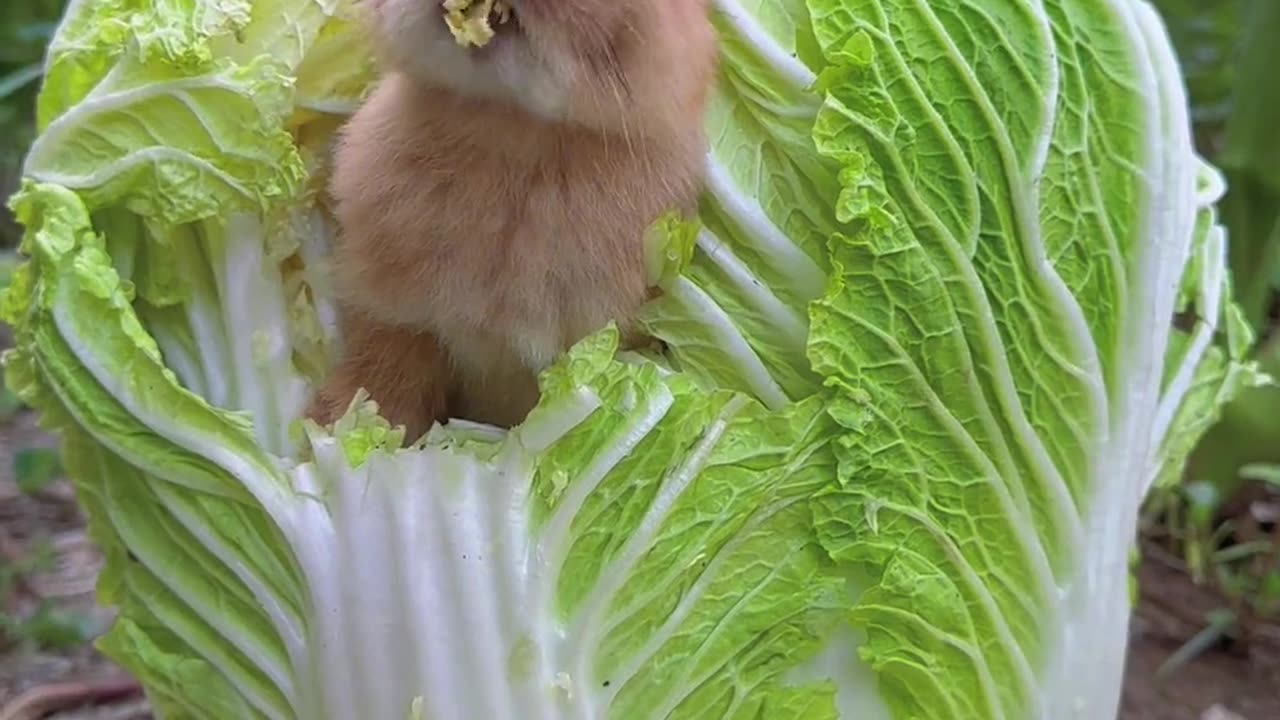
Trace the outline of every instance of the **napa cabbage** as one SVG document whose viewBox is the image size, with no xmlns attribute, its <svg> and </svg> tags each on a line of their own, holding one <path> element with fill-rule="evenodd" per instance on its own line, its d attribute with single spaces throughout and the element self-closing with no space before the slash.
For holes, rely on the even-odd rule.
<svg viewBox="0 0 1280 720">
<path fill-rule="evenodd" d="M 663 354 L 620 354 L 614 328 L 600 328 L 543 375 L 541 405 L 513 431 L 453 422 L 411 446 L 361 397 L 333 428 L 297 422 L 308 395 L 340 347 L 325 258 L 335 229 L 324 190 L 332 138 L 377 74 L 354 7 L 344 0 L 73 0 L 48 52 L 36 139 L 13 208 L 26 229 L 22 264 L 0 306 L 18 341 L 5 360 L 5 379 L 64 436 L 66 462 L 107 562 L 98 591 L 120 615 L 99 646 L 142 679 L 158 717 L 304 719 L 807 718 L 1008 720 L 1115 716 L 1129 619 L 1128 562 L 1140 503 L 1151 483 L 1174 474 L 1223 401 L 1263 379 L 1242 359 L 1251 337 L 1232 300 L 1215 205 L 1224 183 L 1193 151 L 1183 82 L 1159 17 L 1137 0 L 716 0 L 724 60 L 708 115 L 707 188 L 696 224 L 664 218 L 648 239 L 652 279 L 664 292 L 644 310 L 644 323 L 669 348 Z"/>
</svg>

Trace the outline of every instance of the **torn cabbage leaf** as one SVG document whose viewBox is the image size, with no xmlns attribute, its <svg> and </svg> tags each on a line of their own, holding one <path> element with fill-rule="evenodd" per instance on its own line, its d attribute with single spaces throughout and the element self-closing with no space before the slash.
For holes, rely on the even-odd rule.
<svg viewBox="0 0 1280 720">
<path fill-rule="evenodd" d="M 484 47 L 491 41 L 495 33 L 493 23 L 504 24 L 510 20 L 510 7 L 501 0 L 445 0 L 444 5 L 446 23 L 459 44 L 465 47 Z"/>
<path fill-rule="evenodd" d="M 371 54 L 346 0 L 110 0 L 72 4 L 51 47 L 36 140 L 14 208 L 26 229 L 25 256 L 0 307 L 19 344 L 5 359 L 5 380 L 64 434 L 67 464 L 107 561 L 99 596 L 121 613 L 100 647 L 142 679 L 158 717 L 214 719 L 593 718 L 920 718 L 982 720 L 1114 717 L 1118 703 L 1129 613 L 1126 572 L 1139 504 L 1151 481 L 1173 473 L 1223 402 L 1261 377 L 1241 360 L 1251 340 L 1231 299 L 1216 211 L 1222 179 L 1193 154 L 1182 81 L 1158 17 L 1137 0 L 718 0 L 723 65 L 708 114 L 707 188 L 697 224 L 660 223 L 646 249 L 663 296 L 645 309 L 644 322 L 669 348 L 664 356 L 620 354 L 612 327 L 586 339 L 542 377 L 543 402 L 511 433 L 458 422 L 408 450 L 372 406 L 359 403 L 330 431 L 293 422 L 340 343 L 325 264 L 334 222 L 323 191 L 334 133 L 373 81 Z M 1199 318 L 1185 330 L 1171 325 L 1175 311 Z"/>
</svg>

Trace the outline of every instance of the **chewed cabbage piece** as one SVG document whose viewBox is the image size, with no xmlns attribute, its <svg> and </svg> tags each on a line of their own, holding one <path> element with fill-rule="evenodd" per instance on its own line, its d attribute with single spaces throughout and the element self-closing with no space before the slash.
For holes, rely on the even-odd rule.
<svg viewBox="0 0 1280 720">
<path fill-rule="evenodd" d="M 501 24 L 506 23 L 511 18 L 511 8 L 502 0 L 446 0 L 444 4 L 446 22 L 458 43 L 465 47 L 482 47 L 488 44 L 494 36 L 494 23 Z"/>
</svg>

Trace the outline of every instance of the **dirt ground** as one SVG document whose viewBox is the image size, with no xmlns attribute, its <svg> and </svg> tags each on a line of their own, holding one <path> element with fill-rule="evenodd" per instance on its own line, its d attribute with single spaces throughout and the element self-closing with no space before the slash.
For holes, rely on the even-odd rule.
<svg viewBox="0 0 1280 720">
<path fill-rule="evenodd" d="M 1120 720 L 1280 720 L 1280 626 L 1262 628 L 1250 650 L 1216 646 L 1158 682 L 1155 670 L 1204 626 L 1204 617 L 1221 604 L 1213 594 L 1192 584 L 1173 559 L 1153 548 L 1140 575 L 1141 602 L 1133 623 L 1131 652 Z M 81 619 L 83 632 L 87 638 L 105 631 L 111 615 L 94 604 L 93 586 L 101 561 L 88 539 L 70 487 L 64 480 L 31 497 L 18 491 L 12 474 L 13 455 L 24 447 L 54 447 L 53 439 L 38 430 L 30 413 L 6 421 L 0 418 L 0 569 L 22 558 L 40 543 L 49 543 L 56 557 L 48 571 L 19 586 L 3 612 L 11 616 L 30 612 L 42 597 Z M 150 717 L 144 699 L 125 674 L 94 652 L 87 642 L 60 652 L 37 652 L 4 645 L 0 636 L 0 720 L 34 720 L 53 717 L 62 720 L 142 720 Z"/>
<path fill-rule="evenodd" d="M 1155 671 L 1174 653 L 1205 626 L 1204 617 L 1222 604 L 1214 594 L 1193 584 L 1186 573 L 1152 551 L 1140 574 L 1141 600 L 1131 628 L 1131 647 L 1120 720 L 1280 720 L 1280 625 L 1258 628 L 1258 636 L 1249 650 L 1217 646 L 1159 681 Z"/>
</svg>

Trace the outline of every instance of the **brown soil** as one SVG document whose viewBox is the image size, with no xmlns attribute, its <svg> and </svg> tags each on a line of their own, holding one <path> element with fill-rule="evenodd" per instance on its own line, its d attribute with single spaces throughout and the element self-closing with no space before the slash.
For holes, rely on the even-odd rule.
<svg viewBox="0 0 1280 720">
<path fill-rule="evenodd" d="M 53 439 L 35 427 L 33 416 L 26 414 L 8 421 L 0 420 L 0 567 L 21 561 L 43 546 L 57 558 L 44 569 L 18 583 L 6 597 L 0 597 L 0 611 L 9 617 L 29 617 L 41 603 L 46 601 L 76 620 L 87 636 L 95 636 L 107 630 L 112 615 L 94 602 L 94 585 L 100 566 L 100 556 L 85 535 L 83 517 L 75 505 L 73 491 L 64 480 L 31 497 L 18 491 L 12 474 L 13 456 L 24 448 L 54 447 Z M 141 697 L 126 675 L 95 652 L 90 642 L 58 652 L 38 651 L 6 640 L 0 633 L 0 720 L 36 720 L 45 716 L 71 720 L 140 720 L 151 716 L 138 711 Z M 84 707 L 94 700 L 107 701 L 99 708 Z M 47 713 L 55 710 L 65 711 L 54 716 Z"/>
<path fill-rule="evenodd" d="M 1219 645 L 1158 679 L 1157 670 L 1179 649 L 1206 626 L 1205 616 L 1222 605 L 1221 600 L 1204 588 L 1197 587 L 1179 566 L 1163 561 L 1159 552 L 1149 552 L 1140 576 L 1141 601 L 1131 627 L 1131 647 L 1120 720 L 1275 720 L 1280 717 L 1280 624 L 1257 628 L 1255 641 L 1247 648 Z"/>
</svg>

